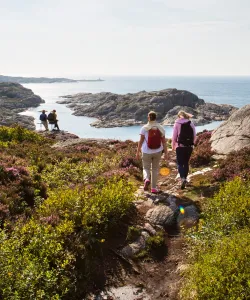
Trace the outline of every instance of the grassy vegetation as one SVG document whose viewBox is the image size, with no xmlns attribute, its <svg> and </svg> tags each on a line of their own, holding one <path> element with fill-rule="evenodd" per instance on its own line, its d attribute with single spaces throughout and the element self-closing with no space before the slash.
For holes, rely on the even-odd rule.
<svg viewBox="0 0 250 300">
<path fill-rule="evenodd" d="M 0 127 L 0 267 L 1 271 L 0 282 L 0 299 L 82 299 L 96 271 L 92 264 L 93 252 L 96 258 L 102 260 L 101 250 L 109 237 L 110 231 L 114 232 L 119 229 L 119 221 L 129 212 L 134 196 L 134 182 L 140 173 L 140 163 L 131 159 L 135 154 L 136 146 L 131 142 L 123 143 L 116 141 L 100 145 L 93 143 L 87 143 L 62 149 L 54 149 L 50 147 L 52 142 L 35 133 L 18 127 L 14 128 Z"/>
<path fill-rule="evenodd" d="M 137 181 L 141 179 L 141 162 L 135 159 L 136 144 L 130 141 L 123 142 L 113 141 L 99 144 L 88 142 L 60 149 L 51 148 L 52 141 L 20 127 L 12 128 L 0 127 L 0 299 L 16 300 L 21 299 L 84 299 L 86 293 L 96 277 L 105 258 L 103 253 L 111 236 L 119 236 L 121 219 L 130 214 L 131 203 L 134 199 L 134 191 Z M 187 237 L 189 260 L 189 267 L 184 273 L 184 281 L 180 299 L 248 299 L 250 294 L 250 250 L 249 241 L 250 209 L 249 148 L 230 156 L 227 160 L 221 161 L 214 174 L 210 174 L 196 178 L 193 183 L 193 193 L 211 196 L 215 192 L 210 180 L 218 180 L 222 184 L 219 192 L 212 197 L 203 199 L 202 208 L 203 213 L 197 231 L 192 230 Z M 197 141 L 197 147 L 192 158 L 194 167 L 205 166 L 211 162 L 211 155 L 208 134 L 204 133 Z M 166 254 L 165 239 L 163 231 L 147 240 L 145 249 L 137 257 L 157 258 L 158 253 Z M 141 231 L 136 227 L 131 226 L 127 234 L 128 242 L 136 239 Z"/>
<path fill-rule="evenodd" d="M 211 199 L 207 200 L 204 208 L 203 217 L 200 222 L 198 231 L 191 232 L 188 238 L 190 265 L 188 269 L 184 274 L 184 284 L 181 293 L 182 299 L 248 299 L 250 295 L 250 234 L 249 230 L 250 220 L 250 182 L 236 177 L 234 180 L 223 185 L 218 193 Z"/>
</svg>

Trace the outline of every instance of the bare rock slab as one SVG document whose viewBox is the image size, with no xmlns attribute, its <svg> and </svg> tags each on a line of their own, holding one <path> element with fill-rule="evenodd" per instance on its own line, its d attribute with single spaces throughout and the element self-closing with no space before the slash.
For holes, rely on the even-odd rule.
<svg viewBox="0 0 250 300">
<path fill-rule="evenodd" d="M 213 150 L 214 150 L 220 155 L 226 155 L 233 151 L 240 150 L 245 147 L 250 147 L 250 104 L 249 104 L 234 112 L 228 120 L 220 125 L 213 133 L 211 139 L 212 144 L 211 145 Z"/>
</svg>

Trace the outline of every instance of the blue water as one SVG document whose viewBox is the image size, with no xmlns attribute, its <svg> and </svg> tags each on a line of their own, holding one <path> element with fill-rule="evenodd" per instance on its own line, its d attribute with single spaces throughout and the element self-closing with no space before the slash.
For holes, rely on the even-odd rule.
<svg viewBox="0 0 250 300">
<path fill-rule="evenodd" d="M 112 138 L 124 140 L 129 139 L 137 141 L 140 127 L 136 126 L 129 127 L 107 128 L 95 128 L 88 125 L 96 119 L 85 117 L 77 117 L 71 114 L 73 112 L 64 105 L 57 104 L 56 101 L 61 100 L 60 96 L 85 92 L 97 93 L 105 91 L 122 94 L 129 93 L 133 93 L 144 90 L 149 91 L 154 91 L 169 88 L 174 88 L 188 90 L 207 102 L 211 102 L 219 104 L 229 104 L 240 107 L 250 103 L 250 77 L 104 77 L 105 81 L 99 82 L 54 83 L 52 84 L 25 84 L 24 86 L 33 90 L 34 93 L 42 97 L 46 103 L 37 108 L 28 110 L 23 114 L 35 116 L 37 129 L 40 130 L 39 119 L 41 109 L 49 110 L 56 109 L 58 116 L 60 129 L 76 134 L 80 137 L 97 138 Z M 205 129 L 215 129 L 221 122 L 214 122 L 208 125 L 196 127 L 199 132 Z M 166 127 L 166 136 L 170 137 L 172 133 L 172 127 Z"/>
</svg>

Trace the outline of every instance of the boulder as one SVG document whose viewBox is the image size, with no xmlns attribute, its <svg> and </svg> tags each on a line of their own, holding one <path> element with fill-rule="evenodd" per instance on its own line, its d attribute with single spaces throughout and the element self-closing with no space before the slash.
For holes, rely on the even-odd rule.
<svg viewBox="0 0 250 300">
<path fill-rule="evenodd" d="M 250 103 L 233 113 L 229 119 L 221 124 L 213 133 L 211 137 L 211 145 L 213 150 L 217 152 L 217 154 L 222 155 L 226 155 L 233 151 L 239 150 L 245 147 L 250 147 Z"/>
<path fill-rule="evenodd" d="M 160 205 L 150 209 L 149 209 L 145 217 L 149 222 L 150 223 L 156 225 L 160 225 L 164 227 L 168 227 L 173 225 L 175 222 L 176 218 L 175 213 L 170 207 L 164 205 Z"/>
</svg>

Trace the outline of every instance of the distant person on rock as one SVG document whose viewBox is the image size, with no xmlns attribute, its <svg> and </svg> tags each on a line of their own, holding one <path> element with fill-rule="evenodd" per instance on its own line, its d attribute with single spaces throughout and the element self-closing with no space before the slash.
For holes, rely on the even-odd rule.
<svg viewBox="0 0 250 300">
<path fill-rule="evenodd" d="M 165 136 L 165 130 L 160 124 L 156 122 L 156 114 L 153 110 L 148 113 L 148 123 L 141 128 L 140 135 L 140 139 L 138 143 L 137 153 L 136 154 L 136 158 L 139 160 L 140 150 L 142 154 L 143 172 L 144 186 L 144 190 L 147 191 L 151 182 L 151 193 L 158 193 L 158 190 L 156 186 L 159 170 L 160 161 L 162 153 L 162 150 L 164 150 L 164 155 L 166 160 L 168 159 L 168 155 Z"/>
<path fill-rule="evenodd" d="M 48 123 L 47 119 L 48 121 L 47 113 L 46 115 L 45 110 L 42 110 L 42 114 L 40 116 L 40 120 L 43 126 L 45 127 L 45 131 L 46 131 L 50 130 L 48 128 Z"/>
<path fill-rule="evenodd" d="M 178 170 L 181 180 L 181 189 L 184 189 L 187 183 L 187 177 L 189 170 L 189 161 L 193 150 L 193 146 L 195 141 L 196 135 L 196 130 L 194 124 L 189 119 L 193 116 L 183 111 L 179 111 L 178 118 L 175 122 L 173 130 L 172 141 L 172 149 L 176 151 L 177 164 Z"/>
<path fill-rule="evenodd" d="M 57 128 L 58 132 L 60 130 L 58 124 L 57 116 L 56 111 L 57 110 L 53 110 L 53 111 L 49 113 L 48 118 L 49 124 L 54 124 L 54 128 Z"/>
</svg>

